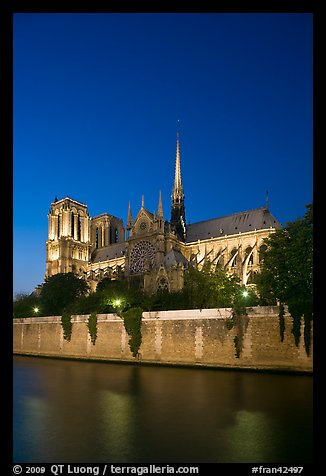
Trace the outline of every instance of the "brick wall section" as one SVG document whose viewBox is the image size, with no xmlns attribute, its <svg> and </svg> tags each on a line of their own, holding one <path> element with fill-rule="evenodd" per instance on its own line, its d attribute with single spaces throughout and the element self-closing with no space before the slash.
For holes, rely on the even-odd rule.
<svg viewBox="0 0 326 476">
<path fill-rule="evenodd" d="M 236 357 L 234 339 L 239 333 L 239 328 L 235 326 L 229 330 L 226 325 L 231 316 L 231 309 L 215 309 L 144 312 L 142 322 L 142 343 L 138 357 L 133 357 L 129 348 L 129 336 L 125 330 L 123 320 L 114 314 L 98 314 L 97 337 L 95 345 L 91 342 L 87 324 L 89 316 L 74 316 L 71 341 L 64 340 L 60 316 L 37 318 L 15 319 L 13 327 L 14 353 L 20 354 L 114 361 L 125 361 L 214 367 L 283 370 L 313 372 L 313 352 L 311 344 L 310 356 L 306 355 L 303 339 L 303 324 L 302 326 L 300 344 L 296 348 L 292 331 L 292 317 L 285 313 L 285 329 L 283 343 L 280 338 L 278 307 L 255 307 L 247 309 L 247 316 L 242 317 L 243 338 L 240 358 Z"/>
</svg>

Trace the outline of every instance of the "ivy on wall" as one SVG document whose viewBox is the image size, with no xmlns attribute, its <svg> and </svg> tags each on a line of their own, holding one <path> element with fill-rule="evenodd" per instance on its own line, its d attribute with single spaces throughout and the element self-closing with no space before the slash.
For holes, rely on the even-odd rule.
<svg viewBox="0 0 326 476">
<path fill-rule="evenodd" d="M 229 318 L 225 321 L 225 323 L 227 330 L 231 330 L 234 326 L 234 324 L 233 317 Z"/>
<path fill-rule="evenodd" d="M 137 357 L 139 353 L 139 349 L 141 345 L 142 339 L 141 331 L 142 317 L 142 312 L 143 312 L 142 308 L 137 307 L 131 308 L 124 312 L 120 312 L 119 316 L 123 318 L 124 322 L 125 329 L 130 337 L 129 342 L 129 346 L 133 356 Z"/>
<path fill-rule="evenodd" d="M 97 316 L 96 312 L 92 312 L 89 317 L 88 322 L 88 330 L 91 340 L 91 341 L 94 346 L 97 338 Z"/>
<path fill-rule="evenodd" d="M 73 325 L 71 321 L 71 317 L 70 313 L 68 313 L 64 312 L 61 317 L 61 323 L 63 330 L 64 339 L 68 341 L 72 340 L 71 339 L 72 331 L 72 327 Z"/>
<path fill-rule="evenodd" d="M 244 339 L 248 324 L 249 320 L 245 308 L 244 311 L 240 314 L 234 314 L 233 318 L 236 331 L 236 335 L 234 338 L 235 354 L 236 358 L 240 358 L 241 354 L 243 350 Z"/>
<path fill-rule="evenodd" d="M 239 339 L 238 335 L 236 335 L 233 340 L 235 349 L 235 354 L 236 358 L 240 358 L 242 348 L 241 347 L 240 339 Z"/>
<path fill-rule="evenodd" d="M 281 302 L 279 312 L 279 326 L 281 342 L 285 341 L 284 340 L 285 325 L 284 312 L 284 306 Z"/>
<path fill-rule="evenodd" d="M 292 318 L 292 329 L 291 331 L 294 337 L 294 341 L 297 348 L 300 342 L 301 334 L 301 330 L 302 318 L 304 325 L 304 345 L 307 356 L 311 355 L 310 354 L 311 340 L 311 328 L 312 314 L 310 309 L 304 309 L 303 305 L 298 305 L 291 303 L 288 307 L 290 314 Z M 281 341 L 282 343 L 284 339 L 285 325 L 284 313 L 285 315 L 285 308 L 283 303 L 280 303 L 279 318 L 279 324 Z"/>
<path fill-rule="evenodd" d="M 246 308 L 240 304 L 234 303 L 232 310 L 232 314 L 231 318 L 230 318 L 225 321 L 225 325 L 228 330 L 235 329 L 236 334 L 233 339 L 235 350 L 235 357 L 240 358 L 243 348 L 244 338 L 247 328 L 249 320 L 247 314 Z"/>
<path fill-rule="evenodd" d="M 311 338 L 311 328 L 312 314 L 312 310 L 308 304 L 300 302 L 294 302 L 289 303 L 288 308 L 290 313 L 292 317 L 293 323 L 292 332 L 294 336 L 295 341 L 295 345 L 298 346 L 300 341 L 301 333 L 301 324 L 303 318 L 304 328 L 304 344 L 306 353 L 309 357 L 310 352 Z"/>
<path fill-rule="evenodd" d="M 312 317 L 308 314 L 307 316 L 305 313 L 304 318 L 304 340 L 305 348 L 307 356 L 311 355 L 310 354 L 311 336 L 311 325 Z"/>
</svg>

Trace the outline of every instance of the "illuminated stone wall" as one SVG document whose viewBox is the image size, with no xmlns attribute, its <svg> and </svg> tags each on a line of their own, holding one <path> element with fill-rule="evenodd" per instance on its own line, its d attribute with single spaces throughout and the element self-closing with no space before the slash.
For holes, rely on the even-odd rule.
<svg viewBox="0 0 326 476">
<path fill-rule="evenodd" d="M 278 307 L 256 307 L 247 309 L 248 315 L 241 318 L 241 326 L 233 326 L 230 330 L 231 309 L 213 309 L 172 311 L 144 312 L 142 323 L 142 344 L 137 358 L 133 357 L 129 348 L 129 335 L 126 333 L 122 319 L 112 314 L 98 315 L 97 336 L 95 346 L 91 341 L 87 326 L 88 316 L 74 316 L 71 341 L 64 340 L 60 317 L 14 319 L 13 331 L 14 345 L 14 353 L 21 354 L 70 358 L 152 363 L 233 368 L 265 369 L 299 371 L 311 372 L 313 368 L 313 355 L 312 346 L 308 357 L 303 342 L 303 327 L 299 347 L 295 346 L 294 337 L 292 333 L 292 317 L 285 314 L 285 329 L 283 343 L 280 338 Z M 240 357 L 236 356 L 235 338 L 240 339 L 242 335 Z"/>
</svg>

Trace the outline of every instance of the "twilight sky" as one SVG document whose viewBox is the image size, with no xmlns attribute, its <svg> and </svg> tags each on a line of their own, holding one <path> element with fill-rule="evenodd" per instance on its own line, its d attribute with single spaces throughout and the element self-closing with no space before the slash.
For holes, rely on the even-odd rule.
<svg viewBox="0 0 326 476">
<path fill-rule="evenodd" d="M 313 16 L 309 13 L 136 13 L 24 14 L 14 14 L 13 66 L 14 70 L 14 139 L 13 175 L 14 248 L 13 291 L 30 293 L 44 278 L 46 257 L 47 215 L 51 202 L 68 196 L 87 205 L 91 216 L 107 212 L 126 221 L 129 200 L 134 218 L 141 206 L 141 195 L 145 196 L 145 208 L 152 212 L 156 211 L 160 189 L 162 193 L 165 218 L 169 219 L 174 172 L 177 123 L 180 119 L 181 169 L 185 194 L 186 220 L 191 223 L 264 206 L 268 189 L 270 210 L 283 225 L 305 215 L 305 205 L 312 202 L 313 142 L 312 100 L 313 58 Z"/>
</svg>

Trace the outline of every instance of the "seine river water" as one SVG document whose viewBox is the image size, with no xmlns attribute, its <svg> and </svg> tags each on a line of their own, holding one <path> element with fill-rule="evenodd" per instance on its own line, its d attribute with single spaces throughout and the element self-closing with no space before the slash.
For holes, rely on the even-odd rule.
<svg viewBox="0 0 326 476">
<path fill-rule="evenodd" d="M 14 463 L 228 463 L 279 463 L 296 465 L 313 462 L 312 452 L 312 376 L 306 375 L 271 374 L 241 371 L 193 369 L 75 361 L 14 356 L 13 414 L 14 418 Z"/>
</svg>

